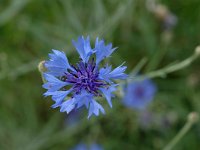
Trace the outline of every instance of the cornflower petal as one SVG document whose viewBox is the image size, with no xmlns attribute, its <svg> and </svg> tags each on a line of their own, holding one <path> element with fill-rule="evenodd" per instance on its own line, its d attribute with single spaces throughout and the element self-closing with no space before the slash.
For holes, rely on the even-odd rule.
<svg viewBox="0 0 200 150">
<path fill-rule="evenodd" d="M 47 89 L 49 93 L 50 92 L 53 92 L 58 90 L 67 85 L 69 84 L 66 82 L 64 82 L 60 80 L 53 76 L 54 75 L 44 73 L 43 76 L 44 78 L 47 82 L 43 84 L 43 88 Z"/>
<path fill-rule="evenodd" d="M 127 67 L 126 66 L 122 66 L 123 64 L 119 66 L 112 71 L 111 70 L 111 66 L 106 66 L 106 68 L 101 68 L 99 74 L 100 78 L 106 80 L 107 82 L 111 82 L 111 79 L 126 79 L 128 76 L 123 72 L 125 71 Z"/>
<path fill-rule="evenodd" d="M 104 44 L 104 40 L 100 40 L 100 42 L 98 38 L 96 38 L 95 47 L 94 49 L 96 53 L 96 64 L 99 64 L 100 61 L 109 56 L 113 53 L 113 51 L 117 49 L 118 48 L 112 48 L 112 44 L 111 43 L 107 45 Z"/>
<path fill-rule="evenodd" d="M 72 42 L 74 46 L 78 52 L 80 56 L 84 63 L 87 62 L 88 62 L 88 61 L 90 57 L 90 56 L 93 52 L 90 45 L 90 40 L 89 35 L 85 40 L 83 36 L 79 36 L 81 37 L 78 37 L 78 41 L 77 42 L 73 40 Z"/>
<path fill-rule="evenodd" d="M 53 50 L 52 49 L 53 53 L 49 54 L 50 60 L 45 62 L 45 64 L 44 64 L 47 69 L 48 69 L 47 73 L 53 75 L 57 77 L 64 75 L 64 74 L 67 70 L 68 69 L 74 70 L 69 64 L 68 60 L 64 52 L 62 52 L 57 50 Z"/>
<path fill-rule="evenodd" d="M 105 88 L 100 88 L 101 91 L 104 95 L 110 107 L 112 108 L 112 104 L 111 97 L 113 96 L 112 92 L 116 91 L 116 88 L 117 84 L 113 85 L 109 86 L 111 87 Z"/>
<path fill-rule="evenodd" d="M 75 100 L 73 99 L 74 98 L 70 99 L 62 103 L 61 107 L 60 112 L 67 112 L 68 113 L 72 111 L 75 107 L 75 102 L 74 104 Z"/>
<path fill-rule="evenodd" d="M 92 114 L 95 114 L 97 117 L 99 115 L 99 111 L 101 111 L 101 113 L 105 114 L 105 111 L 101 105 L 94 100 L 91 100 L 90 103 L 89 109 L 88 120 L 90 118 Z"/>
<path fill-rule="evenodd" d="M 52 108 L 55 108 L 61 106 L 61 105 L 63 101 L 66 97 L 71 91 L 72 90 L 67 90 L 69 91 L 62 91 L 48 92 L 44 93 L 45 96 L 52 96 L 52 100 L 56 102 L 54 103 L 56 104 L 52 105 Z"/>
<path fill-rule="evenodd" d="M 110 79 L 109 73 L 111 72 L 111 68 L 113 67 L 107 65 L 106 67 L 100 69 L 99 74 L 100 79 L 107 81 L 105 82 L 110 82 L 110 81 L 109 77 Z"/>
<path fill-rule="evenodd" d="M 125 71 L 127 67 L 125 66 L 119 65 L 121 66 L 119 66 L 113 70 L 113 71 L 109 73 L 109 78 L 116 79 L 126 79 L 127 77 L 127 75 L 123 72 Z"/>
<path fill-rule="evenodd" d="M 83 106 L 84 104 L 86 108 L 89 108 L 90 101 L 92 100 L 94 96 L 93 95 L 89 93 L 84 90 L 83 92 L 82 90 L 82 93 L 78 95 L 77 94 L 74 98 L 77 100 L 75 101 L 77 105 L 77 108 L 79 108 Z"/>
</svg>

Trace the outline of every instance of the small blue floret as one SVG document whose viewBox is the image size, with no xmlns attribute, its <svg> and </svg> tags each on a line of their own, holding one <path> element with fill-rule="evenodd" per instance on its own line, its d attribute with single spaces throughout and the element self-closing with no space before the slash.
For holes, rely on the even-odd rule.
<svg viewBox="0 0 200 150">
<path fill-rule="evenodd" d="M 156 86 L 153 82 L 153 81 L 149 79 L 147 79 L 140 81 L 136 81 L 129 83 L 125 89 L 125 95 L 123 101 L 124 105 L 128 106 L 127 107 L 139 109 L 144 109 L 153 99 L 157 90 Z"/>
</svg>

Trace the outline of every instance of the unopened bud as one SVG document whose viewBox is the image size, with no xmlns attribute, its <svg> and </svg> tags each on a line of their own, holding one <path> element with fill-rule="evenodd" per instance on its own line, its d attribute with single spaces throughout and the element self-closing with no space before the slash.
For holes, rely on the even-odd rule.
<svg viewBox="0 0 200 150">
<path fill-rule="evenodd" d="M 45 61 L 41 61 L 38 65 L 38 70 L 42 73 L 47 71 L 47 70 L 44 65 Z"/>
<path fill-rule="evenodd" d="M 154 12 L 156 16 L 157 17 L 162 20 L 164 20 L 164 19 L 169 13 L 169 11 L 167 7 L 161 4 L 160 4 L 158 5 L 157 5 L 154 11 Z"/>
<path fill-rule="evenodd" d="M 195 50 L 195 53 L 198 55 L 200 55 L 200 46 L 197 46 Z"/>
<path fill-rule="evenodd" d="M 194 123 L 195 123 L 199 120 L 199 116 L 197 112 L 191 112 L 188 116 L 188 121 Z"/>
</svg>

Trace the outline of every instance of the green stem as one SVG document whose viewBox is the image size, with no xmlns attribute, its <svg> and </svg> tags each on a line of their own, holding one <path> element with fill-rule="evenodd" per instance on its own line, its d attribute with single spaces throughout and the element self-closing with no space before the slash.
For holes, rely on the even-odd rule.
<svg viewBox="0 0 200 150">
<path fill-rule="evenodd" d="M 140 60 L 140 61 L 136 66 L 135 68 L 134 66 L 134 68 L 130 73 L 129 75 L 132 76 L 137 75 L 140 71 L 142 68 L 142 66 L 143 68 L 146 62 L 147 62 L 147 58 L 144 58 Z"/>
<path fill-rule="evenodd" d="M 167 144 L 167 146 L 162 150 L 172 150 L 173 148 L 184 136 L 191 128 L 194 123 L 195 122 L 188 121 L 187 122 L 175 137 L 171 140 L 169 144 Z"/>
<path fill-rule="evenodd" d="M 166 44 L 161 43 L 161 46 L 159 47 L 164 47 L 160 50 L 159 50 L 156 52 L 155 53 L 152 58 L 149 64 L 148 65 L 146 70 L 147 72 L 153 70 L 157 68 L 161 61 L 164 57 L 166 54 L 168 50 L 168 48 Z"/>
<path fill-rule="evenodd" d="M 164 77 L 166 77 L 167 74 L 171 73 L 184 68 L 190 65 L 194 60 L 198 58 L 199 54 L 198 56 L 195 52 L 192 56 L 186 59 L 179 63 L 173 64 L 175 65 L 165 67 L 161 69 L 147 73 L 147 74 L 135 77 L 129 78 L 129 82 L 131 80 L 142 80 L 146 78 Z"/>
</svg>

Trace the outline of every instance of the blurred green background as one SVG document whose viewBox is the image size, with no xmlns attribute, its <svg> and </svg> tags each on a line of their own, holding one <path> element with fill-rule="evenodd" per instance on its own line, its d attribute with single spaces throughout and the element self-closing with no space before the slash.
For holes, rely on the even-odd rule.
<svg viewBox="0 0 200 150">
<path fill-rule="evenodd" d="M 157 11 L 157 7 L 148 8 L 153 1 L 137 0 L 20 0 L 0 0 L 0 150 L 65 150 L 69 149 L 81 141 L 88 143 L 95 141 L 103 146 L 107 150 L 119 150 L 126 149 L 147 150 L 162 149 L 177 133 L 184 125 L 187 120 L 187 115 L 193 111 L 200 112 L 200 94 L 199 90 L 200 84 L 200 72 L 199 68 L 200 62 L 199 58 L 188 67 L 170 74 L 164 78 L 155 78 L 154 80 L 158 87 L 158 92 L 155 99 L 147 109 L 146 112 L 151 114 L 151 120 L 142 118 L 142 113 L 129 109 L 122 105 L 120 99 L 113 100 L 114 105 L 111 110 L 105 103 L 104 105 L 107 114 L 97 117 L 93 117 L 88 121 L 85 113 L 76 124 L 70 126 L 66 122 L 67 115 L 58 111 L 60 110 L 49 108 L 54 103 L 48 98 L 44 98 L 42 95 L 45 90 L 41 87 L 42 83 L 41 76 L 37 69 L 38 63 L 47 58 L 49 52 L 53 49 L 62 50 L 66 52 L 70 62 L 75 62 L 78 56 L 71 44 L 71 39 L 76 39 L 80 35 L 90 35 L 93 44 L 96 37 L 104 38 L 107 43 L 112 42 L 114 46 L 119 47 L 112 56 L 109 61 L 115 66 L 125 61 L 128 67 L 127 74 L 138 64 L 141 59 L 146 58 L 147 62 L 140 72 L 143 74 L 159 69 L 172 63 L 183 60 L 187 58 L 194 53 L 194 49 L 200 42 L 200 0 L 183 0 L 155 1 L 156 6 L 162 5 Z M 178 150 L 198 150 L 200 147 L 200 125 L 198 121 L 173 149 Z M 177 25 L 166 28 L 165 9 L 168 9 L 167 14 L 174 14 L 177 19 Z"/>
</svg>

